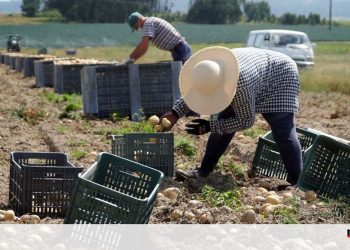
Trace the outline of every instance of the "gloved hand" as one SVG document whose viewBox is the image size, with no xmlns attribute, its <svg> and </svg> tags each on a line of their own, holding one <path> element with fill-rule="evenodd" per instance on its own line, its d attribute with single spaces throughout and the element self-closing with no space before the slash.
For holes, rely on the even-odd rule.
<svg viewBox="0 0 350 250">
<path fill-rule="evenodd" d="M 164 129 L 167 131 L 171 130 L 171 129 L 176 123 L 179 118 L 179 116 L 174 112 L 176 111 L 171 111 L 169 112 L 168 112 L 164 114 L 160 117 L 160 123 L 162 123 L 162 119 L 165 118 L 169 120 L 171 124 L 172 125 Z"/>
<path fill-rule="evenodd" d="M 134 62 L 134 59 L 133 59 L 129 57 L 125 58 L 121 61 L 121 64 L 125 65 L 130 64 Z"/>
<path fill-rule="evenodd" d="M 192 123 L 188 123 L 184 126 L 186 126 L 186 129 L 185 129 L 187 133 L 197 135 L 202 135 L 206 133 L 210 132 L 210 125 L 209 121 L 202 119 L 195 119 L 190 122 Z"/>
</svg>

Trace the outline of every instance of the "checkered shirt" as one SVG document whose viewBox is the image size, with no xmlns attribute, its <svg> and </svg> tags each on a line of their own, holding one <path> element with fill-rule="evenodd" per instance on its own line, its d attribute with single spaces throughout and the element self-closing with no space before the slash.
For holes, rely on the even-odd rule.
<svg viewBox="0 0 350 250">
<path fill-rule="evenodd" d="M 180 34 L 171 24 L 164 20 L 160 18 L 154 17 L 146 17 L 144 25 L 142 31 L 142 36 L 147 36 L 152 38 L 152 42 L 157 48 L 165 50 L 172 50 L 179 42 L 183 40 L 182 36 Z"/>
<path fill-rule="evenodd" d="M 210 120 L 210 127 L 212 132 L 221 134 L 226 133 L 231 133 L 251 127 L 255 120 L 255 113 L 262 113 L 287 112 L 297 113 L 299 105 L 299 90 L 300 84 L 298 70 L 294 61 L 289 57 L 281 53 L 267 50 L 252 48 L 238 48 L 232 50 L 236 56 L 239 64 L 239 78 L 235 96 L 231 103 L 236 116 L 225 119 L 215 120 Z M 182 97 L 174 103 L 173 109 L 180 117 L 186 114 L 189 109 Z"/>
</svg>

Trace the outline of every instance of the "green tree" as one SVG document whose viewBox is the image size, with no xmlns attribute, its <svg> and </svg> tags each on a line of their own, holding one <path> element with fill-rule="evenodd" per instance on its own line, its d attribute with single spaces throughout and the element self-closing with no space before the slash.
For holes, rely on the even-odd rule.
<svg viewBox="0 0 350 250">
<path fill-rule="evenodd" d="M 242 14 L 237 0 L 196 0 L 191 6 L 188 12 L 187 16 L 186 21 L 190 23 L 200 23 L 217 24 L 234 23 L 239 21 Z"/>
<path fill-rule="evenodd" d="M 250 2 L 245 2 L 244 7 L 244 11 L 248 22 L 254 21 L 257 22 L 268 21 L 270 18 L 271 14 L 270 7 L 268 3 L 269 2 L 263 1 L 258 2 L 248 1 Z"/>
<path fill-rule="evenodd" d="M 280 20 L 279 18 L 281 24 L 290 25 L 298 24 L 297 23 L 297 16 L 294 14 L 288 12 L 284 14 L 280 17 Z"/>
<path fill-rule="evenodd" d="M 320 15 L 318 14 L 310 13 L 308 17 L 308 23 L 311 25 L 315 25 L 320 24 L 321 20 Z"/>
<path fill-rule="evenodd" d="M 37 12 L 39 11 L 40 5 L 40 0 L 23 0 L 22 3 L 21 8 L 23 15 L 28 17 L 32 17 L 36 16 Z"/>
<path fill-rule="evenodd" d="M 297 18 L 297 23 L 300 24 L 307 24 L 308 20 L 305 15 L 299 15 Z"/>
<path fill-rule="evenodd" d="M 158 0 L 44 0 L 45 9 L 57 9 L 61 14 L 67 21 L 90 22 L 125 22 L 128 16 L 131 12 L 138 11 L 146 15 L 152 13 L 156 8 L 160 8 L 161 5 L 163 9 L 167 10 L 171 4 L 171 1 L 164 2 L 169 5 L 168 8 L 166 4 L 159 5 L 159 3 L 164 1 Z"/>
</svg>

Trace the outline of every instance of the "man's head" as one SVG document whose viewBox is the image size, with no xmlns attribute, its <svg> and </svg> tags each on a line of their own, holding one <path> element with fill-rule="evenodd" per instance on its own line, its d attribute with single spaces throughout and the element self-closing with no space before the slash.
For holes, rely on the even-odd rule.
<svg viewBox="0 0 350 250">
<path fill-rule="evenodd" d="M 128 18 L 128 23 L 129 25 L 132 29 L 132 31 L 139 30 L 137 29 L 142 28 L 140 24 L 143 20 L 144 18 L 143 14 L 142 16 L 139 12 L 133 12 Z"/>
</svg>

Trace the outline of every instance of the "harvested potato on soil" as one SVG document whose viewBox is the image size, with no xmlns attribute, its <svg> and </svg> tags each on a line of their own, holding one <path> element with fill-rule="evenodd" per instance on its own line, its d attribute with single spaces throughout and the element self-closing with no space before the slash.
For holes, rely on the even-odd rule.
<svg viewBox="0 0 350 250">
<path fill-rule="evenodd" d="M 177 209 L 176 209 L 170 213 L 172 214 L 170 215 L 173 220 L 176 220 L 182 217 L 183 212 L 181 210 Z"/>
<path fill-rule="evenodd" d="M 179 189 L 174 187 L 171 187 L 166 189 L 162 192 L 164 196 L 171 200 L 173 200 L 177 199 L 178 195 L 180 194 L 180 190 Z"/>
<path fill-rule="evenodd" d="M 249 210 L 245 211 L 242 217 L 242 222 L 252 224 L 250 223 L 254 223 L 256 219 L 256 214 L 254 210 L 251 209 L 247 209 Z"/>
<path fill-rule="evenodd" d="M 15 218 L 15 212 L 12 210 L 7 210 L 4 214 L 4 220 L 14 220 Z"/>
<path fill-rule="evenodd" d="M 280 198 L 276 195 L 270 195 L 266 198 L 266 202 L 271 204 L 274 205 L 280 204 L 281 202 Z"/>
<path fill-rule="evenodd" d="M 264 216 L 268 217 L 268 216 L 272 214 L 277 206 L 275 205 L 270 205 L 266 207 L 265 208 L 263 212 Z"/>
<path fill-rule="evenodd" d="M 41 222 L 41 220 L 39 216 L 37 215 L 32 215 L 26 214 L 20 217 L 20 221 L 24 222 L 25 223 L 32 223 L 36 224 Z"/>
<path fill-rule="evenodd" d="M 316 193 L 314 191 L 310 190 L 310 191 L 305 192 L 305 196 L 304 196 L 306 201 L 311 202 L 311 201 L 315 201 L 316 199 Z"/>
</svg>

